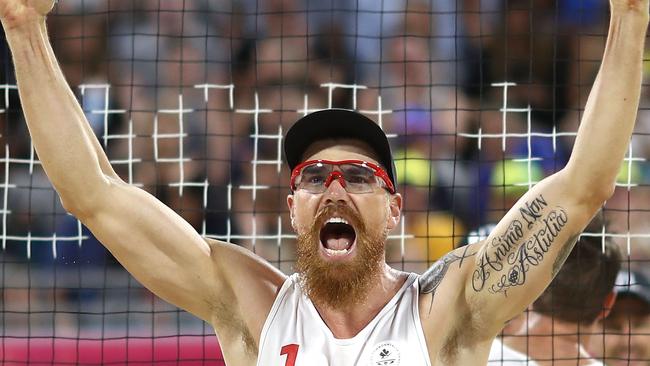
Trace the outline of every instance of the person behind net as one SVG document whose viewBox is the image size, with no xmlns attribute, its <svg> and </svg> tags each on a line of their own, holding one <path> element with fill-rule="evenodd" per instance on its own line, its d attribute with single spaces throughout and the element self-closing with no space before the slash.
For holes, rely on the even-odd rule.
<svg viewBox="0 0 650 366">
<path fill-rule="evenodd" d="M 617 295 L 616 301 L 608 317 L 599 321 L 598 327 L 600 331 L 591 340 L 591 350 L 593 354 L 602 359 L 608 366 L 650 366 L 650 278 L 639 269 L 628 270 L 626 269 L 621 271 L 617 277 L 615 290 Z"/>
<path fill-rule="evenodd" d="M 602 366 L 603 363 L 595 359 L 588 349 L 591 336 L 599 332 L 599 322 L 607 317 L 616 300 L 615 283 L 621 264 L 621 255 L 617 246 L 608 239 L 603 244 L 601 236 L 582 236 L 561 269 L 548 287 L 532 305 L 528 311 L 513 320 L 520 328 L 493 342 L 489 357 L 488 366 L 547 365 L 583 365 Z M 598 231 L 598 220 L 589 225 Z"/>
<path fill-rule="evenodd" d="M 305 116 L 286 133 L 285 152 L 291 171 L 291 193 L 286 197 L 292 223 L 298 239 L 296 274 L 287 277 L 269 263 L 236 245 L 202 238 L 186 221 L 146 192 L 123 181 L 112 168 L 58 66 L 48 40 L 45 19 L 54 2 L 45 0 L 0 0 L 0 16 L 12 54 L 24 114 L 37 154 L 64 207 L 83 222 L 137 280 L 163 299 L 203 319 L 215 328 L 227 365 L 485 365 L 492 341 L 507 321 L 525 310 L 545 289 L 571 251 L 580 232 L 613 191 L 615 179 L 628 146 L 638 108 L 644 40 L 648 22 L 648 0 L 610 0 L 611 22 L 602 66 L 591 92 L 570 160 L 564 169 L 536 184 L 508 212 L 485 241 L 448 253 L 421 276 L 390 268 L 383 258 L 388 232 L 399 225 L 402 200 L 395 187 L 393 164 L 386 136 L 377 125 L 358 113 L 342 110 L 325 110 Z"/>
</svg>

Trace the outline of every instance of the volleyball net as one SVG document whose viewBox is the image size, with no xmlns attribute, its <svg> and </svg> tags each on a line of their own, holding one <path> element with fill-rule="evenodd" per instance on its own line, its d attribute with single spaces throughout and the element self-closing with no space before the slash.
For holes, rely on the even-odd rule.
<svg viewBox="0 0 650 366">
<path fill-rule="evenodd" d="M 282 157 L 282 137 L 294 120 L 310 112 L 332 107 L 355 109 L 376 121 L 389 136 L 396 159 L 398 189 L 405 199 L 401 225 L 388 236 L 387 262 L 397 268 L 421 273 L 446 252 L 484 235 L 479 229 L 496 222 L 529 187 L 565 166 L 589 91 L 600 63 L 608 27 L 608 2 L 592 0 L 399 0 L 395 1 L 295 0 L 140 0 L 60 0 L 47 22 L 54 50 L 92 128 L 116 171 L 125 181 L 145 189 L 183 216 L 201 235 L 245 246 L 289 275 L 295 259 L 295 241 L 286 206 L 290 175 Z M 0 360 L 4 364 L 224 364 L 211 327 L 155 297 L 129 276 L 87 229 L 63 209 L 36 156 L 25 125 L 7 45 L 2 42 L 0 88 L 0 173 L 1 257 Z M 650 167 L 645 159 L 650 152 L 648 100 L 645 84 L 637 126 L 618 178 L 616 192 L 603 209 L 604 224 L 582 235 L 611 240 L 623 250 L 623 268 L 647 272 L 650 255 Z M 629 348 L 615 359 L 650 362 L 650 352 L 638 355 L 630 350 L 635 337 L 650 341 L 650 327 L 615 332 Z"/>
</svg>

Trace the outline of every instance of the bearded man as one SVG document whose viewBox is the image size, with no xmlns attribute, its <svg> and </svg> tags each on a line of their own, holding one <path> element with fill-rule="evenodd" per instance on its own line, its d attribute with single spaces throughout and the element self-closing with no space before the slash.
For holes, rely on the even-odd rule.
<svg viewBox="0 0 650 366">
<path fill-rule="evenodd" d="M 420 277 L 390 268 L 384 261 L 384 247 L 388 232 L 399 224 L 402 199 L 396 191 L 392 159 L 386 137 L 377 126 L 355 112 L 336 110 L 321 111 L 303 118 L 286 134 L 285 151 L 292 171 L 290 195 L 287 200 L 294 229 L 299 237 L 297 274 L 288 278 L 264 260 L 235 245 L 202 238 L 187 222 L 143 190 L 125 183 L 113 170 L 57 64 L 48 40 L 45 18 L 53 5 L 52 0 L 0 0 L 0 16 L 13 57 L 21 100 L 33 143 L 45 170 L 66 209 L 82 221 L 132 275 L 158 296 L 210 323 L 217 333 L 227 365 L 485 365 L 492 340 L 507 321 L 523 311 L 547 286 L 569 254 L 580 232 L 611 193 L 631 135 L 639 100 L 644 39 L 648 21 L 648 0 L 610 0 L 611 23 L 602 66 L 589 98 L 570 161 L 565 168 L 534 186 L 505 216 L 486 240 L 449 253 Z"/>
</svg>

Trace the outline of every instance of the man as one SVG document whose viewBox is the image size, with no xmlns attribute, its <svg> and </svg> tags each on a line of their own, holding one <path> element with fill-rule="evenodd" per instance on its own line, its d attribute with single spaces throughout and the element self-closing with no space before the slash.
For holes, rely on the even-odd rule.
<svg viewBox="0 0 650 366">
<path fill-rule="evenodd" d="M 642 272 L 625 270 L 620 272 L 616 282 L 617 299 L 608 318 L 600 321 L 598 329 L 603 332 L 602 336 L 593 337 L 592 346 L 593 353 L 600 356 L 609 366 L 650 366 L 650 281 Z"/>
<path fill-rule="evenodd" d="M 631 136 L 639 99 L 643 45 L 648 22 L 648 0 L 611 0 L 611 27 L 602 67 L 587 107 L 571 159 L 564 169 L 533 187 L 502 220 L 486 241 L 449 253 L 419 278 L 388 267 L 383 257 L 387 233 L 399 223 L 402 199 L 395 189 L 392 162 L 386 137 L 376 125 L 359 114 L 334 109 L 306 116 L 286 134 L 285 152 L 292 171 L 291 188 L 287 201 L 298 242 L 297 275 L 287 278 L 264 260 L 232 244 L 203 239 L 186 222 L 146 192 L 124 183 L 111 167 L 59 69 L 47 38 L 45 17 L 53 2 L 45 0 L 0 0 L 0 15 L 13 56 L 23 108 L 36 151 L 65 208 L 78 217 L 131 273 L 155 294 L 213 324 L 228 365 L 459 365 L 485 365 L 492 340 L 507 321 L 524 310 L 550 282 L 570 252 L 582 229 L 613 191 L 614 182 Z"/>
<path fill-rule="evenodd" d="M 529 312 L 522 315 L 515 320 L 520 326 L 493 343 L 489 358 L 489 365 L 515 366 L 520 365 L 585 365 L 602 366 L 602 363 L 593 358 L 586 349 L 592 334 L 598 333 L 598 321 L 606 317 L 616 298 L 614 286 L 620 266 L 621 256 L 616 245 L 607 239 L 604 248 L 600 237 L 582 236 L 562 268 L 546 290 L 533 304 Z"/>
</svg>

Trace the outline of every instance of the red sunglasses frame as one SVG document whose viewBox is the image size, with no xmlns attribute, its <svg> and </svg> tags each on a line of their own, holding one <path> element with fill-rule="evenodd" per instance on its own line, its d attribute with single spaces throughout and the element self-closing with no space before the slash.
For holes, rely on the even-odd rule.
<svg viewBox="0 0 650 366">
<path fill-rule="evenodd" d="M 360 160 L 343 160 L 339 161 L 323 160 L 310 160 L 298 164 L 292 171 L 290 182 L 291 191 L 296 191 L 295 179 L 299 176 L 302 169 L 307 166 L 318 163 L 333 165 L 357 164 L 369 167 L 374 171 L 374 175 L 382 179 L 386 186 L 385 188 L 392 194 L 396 193 L 395 188 L 386 171 L 379 166 L 373 163 Z M 327 188 L 334 178 L 338 179 L 343 177 L 340 172 L 332 171 L 325 184 Z"/>
</svg>

